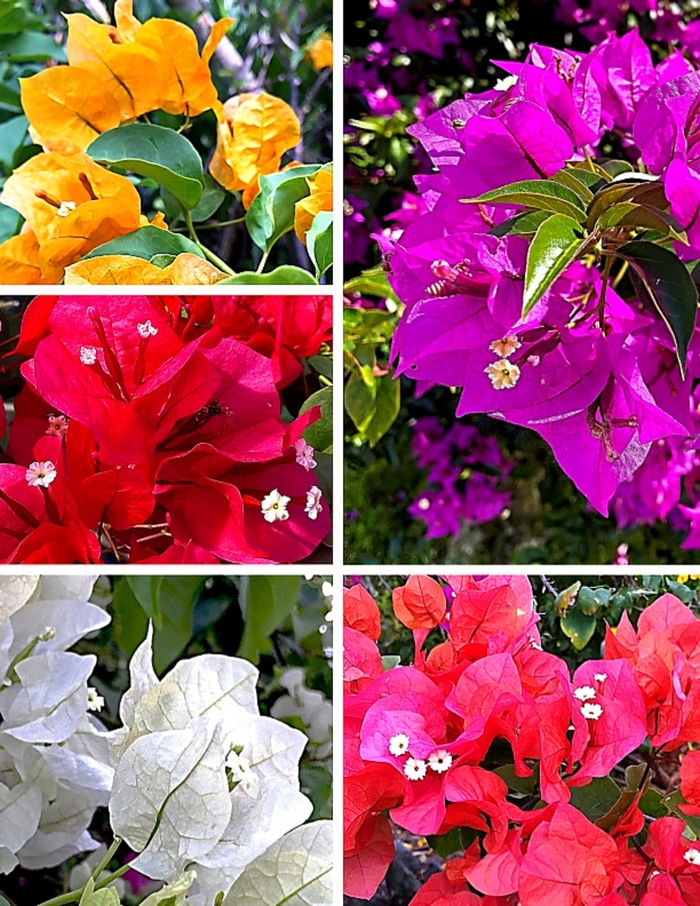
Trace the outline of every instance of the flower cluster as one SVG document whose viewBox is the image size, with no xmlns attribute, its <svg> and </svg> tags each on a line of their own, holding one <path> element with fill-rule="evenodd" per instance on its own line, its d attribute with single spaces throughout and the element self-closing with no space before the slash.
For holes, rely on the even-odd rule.
<svg viewBox="0 0 700 906">
<path fill-rule="evenodd" d="M 446 432 L 437 417 L 427 417 L 417 420 L 413 426 L 414 435 L 412 445 L 413 453 L 419 467 L 429 469 L 427 476 L 428 487 L 408 506 L 408 511 L 414 518 L 424 520 L 428 527 L 426 538 L 435 538 L 447 535 L 458 535 L 463 521 L 479 524 L 499 517 L 510 503 L 510 493 L 499 489 L 501 482 L 508 477 L 514 463 L 502 453 L 496 440 L 481 434 L 476 427 L 455 423 Z"/>
<path fill-rule="evenodd" d="M 116 0 L 113 26 L 79 13 L 67 14 L 66 65 L 51 65 L 20 81 L 22 109 L 28 120 L 30 137 L 42 150 L 15 168 L 3 186 L 1 202 L 23 217 L 22 230 L 0 245 L 0 282 L 10 284 L 98 283 L 145 284 L 214 284 L 234 275 L 234 270 L 198 239 L 194 223 L 210 219 L 226 198 L 225 189 L 237 193 L 246 212 L 261 189 L 260 178 L 281 174 L 283 156 L 301 142 L 301 124 L 290 104 L 264 91 L 241 93 L 221 103 L 209 68 L 214 54 L 235 20 L 225 17 L 214 23 L 200 51 L 193 28 L 171 18 L 151 18 L 143 24 L 134 16 L 132 0 Z M 256 217 L 249 231 L 267 259 L 272 243 L 294 226 L 302 244 L 317 212 L 330 212 L 330 172 L 319 163 L 294 176 L 295 188 L 284 215 L 291 219 L 273 239 Z M 216 145 L 206 182 L 200 153 L 183 133 L 189 129 L 192 119 L 211 111 L 217 119 Z M 142 198 L 124 170 L 155 181 L 164 191 L 150 219 L 142 211 Z M 190 239 L 170 233 L 167 226 L 184 219 Z M 299 267 L 290 276 L 283 271 L 276 283 L 299 282 Z M 321 264 L 312 252 L 318 280 L 330 265 L 330 258 Z M 178 131 L 167 118 L 159 125 L 160 113 L 183 120 Z M 327 51 L 316 69 L 329 66 Z M 207 186 L 209 197 L 199 210 Z M 328 219 L 321 230 L 327 239 Z"/>
<path fill-rule="evenodd" d="M 15 401 L 7 451 L 10 461 L 0 465 L 0 555 L 2 562 L 98 563 L 105 551 L 118 562 L 294 562 L 312 554 L 330 530 L 329 506 L 316 473 L 315 452 L 302 433 L 322 415 L 317 405 L 290 422 L 282 422 L 280 393 L 303 371 L 300 359 L 314 354 L 330 339 L 331 299 L 324 297 L 167 297 L 64 296 L 35 298 L 25 311 L 16 353 L 27 357 L 20 369 L 26 384 Z"/>
<path fill-rule="evenodd" d="M 427 882 L 412 901 L 415 906 L 436 902 L 497 906 L 541 906 L 545 902 L 584 906 L 659 906 L 664 903 L 692 906 L 700 896 L 700 849 L 686 831 L 684 816 L 700 812 L 700 760 L 691 752 L 681 763 L 681 792 L 663 800 L 649 785 L 655 757 L 700 739 L 697 698 L 700 694 L 700 667 L 696 657 L 700 620 L 674 596 L 666 593 L 642 613 L 636 631 L 626 616 L 617 628 L 608 628 L 602 660 L 585 661 L 572 675 L 563 659 L 542 650 L 530 584 L 526 577 L 448 577 L 445 588 L 428 577 L 413 577 L 392 593 L 395 616 L 415 635 L 414 665 L 385 668 L 377 644 L 381 629 L 378 607 L 362 586 L 351 587 L 345 594 L 345 882 L 347 894 L 370 899 L 394 856 L 391 826 L 384 813 L 387 808 L 394 823 L 418 835 L 445 834 L 457 828 L 471 828 L 470 846 Z M 633 764 L 605 815 L 592 815 L 585 787 L 599 782 L 645 742 L 647 766 Z"/>
<path fill-rule="evenodd" d="M 620 38 L 610 37 L 586 55 L 533 45 L 525 63 L 501 63 L 509 76 L 495 89 L 453 103 L 410 129 L 431 157 L 438 172 L 418 178 L 419 187 L 430 209 L 405 230 L 388 257 L 392 285 L 407 308 L 393 340 L 398 371 L 424 382 L 462 388 L 457 414 L 484 413 L 536 430 L 549 444 L 563 469 L 596 509 L 606 516 L 616 489 L 643 465 L 655 440 L 695 437 L 692 391 L 700 372 L 694 308 L 689 302 L 688 354 L 682 362 L 666 314 L 655 309 L 634 271 L 630 289 L 619 272 L 611 283 L 609 271 L 596 268 L 595 227 L 578 259 L 554 272 L 545 292 L 528 300 L 523 287 L 537 273 L 524 228 L 509 233 L 508 218 L 519 215 L 530 200 L 464 204 L 465 198 L 496 191 L 515 180 L 533 186 L 555 176 L 565 185 L 572 162 L 589 156 L 594 177 L 606 172 L 592 160 L 611 133 L 646 167 L 646 205 L 659 206 L 688 237 L 675 245 L 681 258 L 693 260 L 700 252 L 696 215 L 700 205 L 700 181 L 694 147 L 696 109 L 700 100 L 700 76 L 679 53 L 656 65 L 636 30 Z M 632 208 L 635 226 L 618 228 L 616 249 L 645 230 Z M 632 166 L 620 161 L 620 178 L 636 179 Z M 571 249 L 582 244 L 572 232 Z M 621 197 L 629 186 L 616 187 Z"/>
</svg>

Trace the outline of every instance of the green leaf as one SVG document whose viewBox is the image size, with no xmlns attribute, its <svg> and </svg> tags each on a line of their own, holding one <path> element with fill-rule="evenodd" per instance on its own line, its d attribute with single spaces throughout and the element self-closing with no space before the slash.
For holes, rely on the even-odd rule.
<svg viewBox="0 0 700 906">
<path fill-rule="evenodd" d="M 106 888 L 95 891 L 95 882 L 91 877 L 87 883 L 79 902 L 78 906 L 119 906 L 120 900 L 118 893 L 114 888 Z"/>
<path fill-rule="evenodd" d="M 86 255 L 81 260 L 107 255 L 129 255 L 142 258 L 162 267 L 168 262 L 163 263 L 156 259 L 160 256 L 171 256 L 170 261 L 175 256 L 181 253 L 195 254 L 201 258 L 205 257 L 200 248 L 193 242 L 184 236 L 151 225 L 147 225 L 125 235 L 110 241 L 94 249 Z"/>
<path fill-rule="evenodd" d="M 604 211 L 598 220 L 598 229 L 604 230 L 614 227 L 625 227 L 633 229 L 658 231 L 661 235 L 670 235 L 673 239 L 688 245 L 688 241 L 685 233 L 671 216 L 665 212 L 648 206 L 631 202 L 619 202 Z"/>
<path fill-rule="evenodd" d="M 639 802 L 639 807 L 644 815 L 654 818 L 663 817 L 667 815 L 668 811 L 663 802 L 662 794 L 650 787 L 642 796 Z"/>
<path fill-rule="evenodd" d="M 465 202 L 517 204 L 522 206 L 566 215 L 576 221 L 581 222 L 585 221 L 585 206 L 580 197 L 572 190 L 553 180 L 523 180 L 487 192 L 476 198 L 461 199 Z"/>
<path fill-rule="evenodd" d="M 668 202 L 665 196 L 663 185 L 657 181 L 640 183 L 627 181 L 615 181 L 601 188 L 596 194 L 587 211 L 586 227 L 590 231 L 594 229 L 599 219 L 607 209 L 621 202 L 633 201 L 651 206 L 660 209 L 668 208 Z"/>
<path fill-rule="evenodd" d="M 0 163 L 8 176 L 16 164 L 16 152 L 23 144 L 27 136 L 28 128 L 28 121 L 25 115 L 18 115 L 0 124 Z"/>
<path fill-rule="evenodd" d="M 602 164 L 603 169 L 614 179 L 624 174 L 627 175 L 635 172 L 633 167 L 629 162 L 621 160 L 610 160 Z"/>
<path fill-rule="evenodd" d="M 320 211 L 314 218 L 311 226 L 306 235 L 306 244 L 307 250 L 315 269 L 317 281 L 333 265 L 333 212 Z"/>
<path fill-rule="evenodd" d="M 680 791 L 679 789 L 664 798 L 662 801 L 670 811 L 682 820 L 691 831 L 696 839 L 700 839 L 700 817 L 696 816 L 689 816 L 682 811 L 679 806 L 685 804 L 685 800 Z"/>
<path fill-rule="evenodd" d="M 430 835 L 426 838 L 431 848 L 440 856 L 444 859 L 458 852 L 462 852 L 465 848 L 462 832 L 462 828 L 457 827 L 444 834 L 438 835 Z M 466 828 L 463 830 L 470 830 Z"/>
<path fill-rule="evenodd" d="M 527 777 L 520 777 L 515 773 L 514 764 L 507 764 L 495 769 L 494 773 L 501 777 L 507 784 L 509 789 L 524 796 L 531 796 L 535 793 L 536 777 L 535 773 Z"/>
<path fill-rule="evenodd" d="M 314 808 L 311 818 L 313 820 L 320 818 L 331 817 L 326 806 L 330 804 L 332 793 L 332 777 L 329 771 L 320 765 L 308 764 L 302 764 L 299 773 L 300 777 L 301 791 L 312 801 Z"/>
<path fill-rule="evenodd" d="M 521 235 L 525 235 L 534 234 L 542 223 L 550 217 L 551 213 L 547 211 L 530 211 L 518 214 L 502 222 L 490 230 L 490 234 L 499 237 L 510 234 Z"/>
<path fill-rule="evenodd" d="M 582 243 L 577 222 L 561 214 L 555 214 L 541 224 L 528 250 L 525 280 L 523 316 L 527 314 L 560 275 L 576 258 Z"/>
<path fill-rule="evenodd" d="M 592 200 L 594 195 L 589 186 L 588 181 L 585 177 L 581 178 L 578 174 L 587 173 L 593 179 L 594 183 L 600 181 L 597 175 L 588 171 L 577 171 L 566 168 L 559 171 L 553 176 L 553 180 L 570 189 L 587 205 Z"/>
<path fill-rule="evenodd" d="M 345 387 L 344 396 L 345 409 L 355 425 L 359 433 L 363 434 L 366 427 L 372 419 L 374 414 L 374 406 L 377 392 L 375 383 L 368 385 L 359 369 L 354 369 L 351 373 Z"/>
<path fill-rule="evenodd" d="M 53 60 L 57 62 L 66 62 L 65 50 L 55 39 L 52 35 L 34 31 L 27 31 L 20 34 L 0 36 L 0 60 L 7 59 L 13 62 L 24 62 Z"/>
<path fill-rule="evenodd" d="M 296 202 L 309 195 L 310 191 L 307 179 L 318 172 L 322 165 L 316 164 L 296 167 L 270 175 L 259 176 L 260 191 L 251 204 L 246 216 L 246 226 L 255 244 L 264 251 L 268 251 L 281 236 L 293 228 Z"/>
<path fill-rule="evenodd" d="M 591 170 L 586 162 L 579 162 L 567 167 L 566 172 L 570 174 L 585 186 L 595 191 L 602 181 L 607 182 L 608 177 L 604 179 L 599 173 Z"/>
<path fill-rule="evenodd" d="M 14 210 L 0 203 L 0 242 L 3 242 L 19 233 L 22 221 L 21 216 Z"/>
<path fill-rule="evenodd" d="M 354 293 L 382 298 L 388 298 L 398 302 L 398 300 L 389 283 L 387 275 L 380 264 L 379 266 L 364 271 L 360 276 L 353 278 L 345 283 L 344 288 L 344 293 Z"/>
<path fill-rule="evenodd" d="M 401 407 L 400 392 L 400 382 L 389 375 L 385 375 L 378 379 L 373 415 L 363 432 L 372 449 L 391 427 L 398 416 Z"/>
<path fill-rule="evenodd" d="M 148 625 L 148 618 L 145 611 L 134 594 L 126 577 L 116 577 L 114 581 L 114 588 L 111 608 L 113 615 L 113 633 L 120 650 L 130 658 L 146 636 Z"/>
<path fill-rule="evenodd" d="M 0 109 L 8 110 L 13 112 L 22 113 L 22 107 L 19 93 L 5 85 L 0 84 Z"/>
<path fill-rule="evenodd" d="M 191 639 L 192 633 L 192 614 L 195 603 L 201 592 L 204 582 L 202 577 L 173 576 L 129 576 L 127 580 L 132 592 L 146 614 L 154 622 L 154 666 L 157 672 L 161 673 L 180 655 Z"/>
<path fill-rule="evenodd" d="M 302 405 L 300 409 L 300 416 L 316 405 L 321 405 L 321 418 L 307 428 L 304 432 L 304 439 L 317 450 L 326 451 L 332 447 L 333 439 L 333 394 L 332 387 L 324 387 L 311 395 Z"/>
<path fill-rule="evenodd" d="M 585 647 L 593 636 L 595 632 L 597 621 L 595 616 L 590 616 L 583 613 L 575 606 L 560 621 L 562 630 L 566 636 L 570 638 L 573 645 L 579 651 Z"/>
<path fill-rule="evenodd" d="M 606 588 L 601 588 L 595 589 L 585 586 L 579 590 L 576 602 L 582 613 L 590 616 L 596 614 L 600 608 L 605 606 L 609 603 L 610 597 L 610 589 Z"/>
<path fill-rule="evenodd" d="M 594 822 L 608 813 L 616 804 L 620 795 L 620 789 L 610 776 L 596 778 L 586 785 L 581 787 L 575 787 L 571 789 L 571 805 L 580 810 L 590 821 Z"/>
<path fill-rule="evenodd" d="M 385 672 L 389 670 L 394 669 L 400 665 L 401 659 L 400 655 L 385 655 L 381 657 L 382 670 Z"/>
<path fill-rule="evenodd" d="M 319 374 L 326 378 L 327 380 L 332 381 L 333 377 L 333 364 L 330 356 L 319 354 L 306 359 L 307 364 Z"/>
<path fill-rule="evenodd" d="M 318 285 L 318 282 L 311 273 L 293 265 L 281 265 L 272 271 L 264 273 L 259 273 L 250 271 L 242 272 L 219 282 L 218 285 Z"/>
<path fill-rule="evenodd" d="M 99 136 L 87 147 L 87 154 L 101 164 L 131 171 L 141 176 L 152 179 L 167 189 L 188 209 L 194 208 L 202 197 L 204 186 L 204 176 L 200 156 L 189 140 L 174 130 L 150 124 L 134 123 L 115 128 Z"/>
<path fill-rule="evenodd" d="M 245 620 L 245 627 L 241 645 L 237 653 L 239 657 L 245 658 L 255 664 L 259 659 L 259 654 L 269 652 L 271 648 L 270 636 L 291 613 L 299 600 L 300 576 L 275 576 L 271 577 L 251 576 L 242 580 L 241 593 L 240 598 Z"/>
<path fill-rule="evenodd" d="M 673 252 L 647 241 L 637 240 L 627 243 L 616 250 L 616 255 L 629 263 L 631 280 L 637 291 L 643 299 L 651 300 L 670 332 L 675 345 L 681 376 L 685 377 L 685 368 L 689 343 L 695 328 L 698 304 L 697 290 L 686 268 Z"/>
</svg>

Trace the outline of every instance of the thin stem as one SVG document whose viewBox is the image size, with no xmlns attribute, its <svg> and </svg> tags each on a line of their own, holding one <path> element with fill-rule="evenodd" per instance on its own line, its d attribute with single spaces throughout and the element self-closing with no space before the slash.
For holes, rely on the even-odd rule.
<svg viewBox="0 0 700 906">
<path fill-rule="evenodd" d="M 599 300 L 598 309 L 598 315 L 599 327 L 602 331 L 604 328 L 605 304 L 606 292 L 613 260 L 612 256 L 607 256 L 602 277 L 602 283 Z"/>
<path fill-rule="evenodd" d="M 629 266 L 629 261 L 625 260 L 622 265 L 620 269 L 614 279 L 611 285 L 612 285 L 613 289 L 617 289 L 617 287 L 623 278 L 627 271 Z"/>
<path fill-rule="evenodd" d="M 95 884 L 95 891 L 102 889 L 125 874 L 125 873 L 131 869 L 130 863 L 127 863 L 113 872 L 100 882 Z"/>
<path fill-rule="evenodd" d="M 121 838 L 117 836 L 107 851 L 103 858 L 98 864 L 92 874 L 92 880 L 97 883 L 99 877 L 107 867 L 117 851 L 122 842 Z"/>
<path fill-rule="evenodd" d="M 202 225 L 198 228 L 200 232 L 203 230 L 210 230 L 235 225 L 244 222 L 246 218 L 245 215 L 241 217 L 229 220 L 216 222 Z"/>
<path fill-rule="evenodd" d="M 266 263 L 271 249 L 267 249 L 263 254 L 260 262 L 255 272 L 259 274 L 262 273 Z"/>
<path fill-rule="evenodd" d="M 182 207 L 183 214 L 189 235 L 192 240 L 200 249 L 207 258 L 221 270 L 229 275 L 234 276 L 234 271 L 224 262 L 219 258 L 205 246 L 201 242 L 197 234 L 189 210 Z"/>
</svg>

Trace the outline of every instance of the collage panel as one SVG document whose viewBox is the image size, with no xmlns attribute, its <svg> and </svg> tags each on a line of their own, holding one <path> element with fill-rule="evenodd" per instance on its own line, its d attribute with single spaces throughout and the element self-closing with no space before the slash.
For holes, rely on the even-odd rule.
<svg viewBox="0 0 700 906">
<path fill-rule="evenodd" d="M 693 575 L 560 575 L 542 575 L 352 575 L 344 579 L 344 906 L 546 906 L 696 906 L 700 901 L 700 739 L 699 708 L 700 577 Z"/>
<path fill-rule="evenodd" d="M 245 903 L 267 906 L 301 902 L 332 906 L 332 586 L 324 577 L 256 576 L 150 576 L 26 575 L 0 576 L 0 903 L 4 906 L 223 906 Z"/>
<path fill-rule="evenodd" d="M 492 565 L 697 563 L 698 554 L 698 274 L 698 85 L 697 11 L 689 4 L 590 2 L 575 0 L 469 3 L 382 0 L 345 5 L 345 192 L 346 564 L 487 564 Z"/>
<path fill-rule="evenodd" d="M 190 295 L 83 295 L 4 297 L 0 314 L 5 353 L 0 385 L 5 417 L 0 432 L 6 438 L 0 470 L 0 563 L 75 564 L 217 564 L 330 563 L 332 555 L 332 298 L 328 295 L 260 296 Z"/>
<path fill-rule="evenodd" d="M 332 265 L 332 0 L 286 4 L 276 0 L 253 2 L 190 3 L 185 0 L 119 0 L 115 3 L 16 0 L 4 6 L 0 23 L 1 70 L 0 147 L 0 285 L 276 285 L 328 283 Z"/>
</svg>

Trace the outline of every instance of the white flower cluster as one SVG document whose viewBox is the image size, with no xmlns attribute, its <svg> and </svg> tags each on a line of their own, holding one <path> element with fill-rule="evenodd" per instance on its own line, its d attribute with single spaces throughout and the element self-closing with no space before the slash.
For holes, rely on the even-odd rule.
<svg viewBox="0 0 700 906">
<path fill-rule="evenodd" d="M 257 670 L 245 660 L 207 653 L 179 663 L 159 682 L 152 668 L 152 632 L 135 653 L 130 666 L 131 686 L 121 699 L 120 714 L 124 727 L 111 735 L 111 752 L 117 769 L 109 805 L 112 828 L 139 854 L 131 865 L 152 879 L 173 880 L 185 869 L 195 869 L 197 879 L 187 899 L 194 906 L 212 906 L 218 892 L 228 891 L 247 865 L 288 832 L 310 817 L 312 804 L 299 790 L 299 760 L 307 741 L 305 735 L 275 719 L 259 716 L 256 690 Z"/>
<path fill-rule="evenodd" d="M 94 656 L 81 656 L 68 651 L 79 639 L 109 623 L 109 616 L 99 607 L 89 603 L 95 577 L 0 576 L 0 873 L 10 872 L 19 864 L 28 869 L 52 868 L 77 853 L 95 850 L 98 844 L 87 831 L 97 805 L 107 805 L 113 778 L 106 731 L 97 718 L 88 712 L 88 679 L 95 665 Z"/>
</svg>

